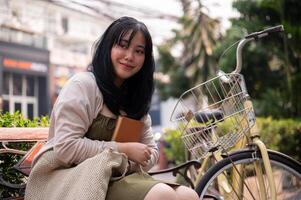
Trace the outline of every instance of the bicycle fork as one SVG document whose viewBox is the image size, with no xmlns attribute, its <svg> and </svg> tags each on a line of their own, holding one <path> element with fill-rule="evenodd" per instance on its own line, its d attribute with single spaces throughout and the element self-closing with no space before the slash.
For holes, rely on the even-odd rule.
<svg viewBox="0 0 301 200">
<path fill-rule="evenodd" d="M 272 200 L 276 200 L 277 199 L 276 194 L 276 188 L 272 170 L 271 165 L 266 146 L 265 145 L 260 139 L 258 128 L 256 123 L 254 119 L 254 125 L 251 127 L 250 132 L 250 136 L 252 139 L 252 143 L 257 146 L 260 151 L 262 157 L 264 169 L 265 169 L 266 174 L 270 188 L 271 194 L 271 198 Z M 264 184 L 262 168 L 261 169 L 260 163 L 256 162 L 255 164 L 255 168 L 256 176 L 257 176 L 260 188 L 260 192 L 261 198 L 265 200 L 267 196 L 266 191 L 266 185 Z M 247 99 L 244 103 L 244 107 L 248 109 L 252 109 L 253 111 L 253 105 L 251 101 Z M 250 120 L 253 120 L 253 119 L 248 119 L 250 123 Z"/>
<path fill-rule="evenodd" d="M 268 181 L 270 187 L 271 193 L 271 198 L 272 200 L 276 200 L 276 188 L 275 184 L 272 170 L 270 162 L 268 155 L 267 149 L 263 142 L 257 137 L 255 137 L 254 139 L 253 137 L 253 142 L 259 149 L 261 153 L 262 158 L 264 167 Z M 256 165 L 255 163 L 255 168 L 257 176 L 258 177 L 261 190 L 260 189 L 261 196 L 265 198 L 266 196 L 266 189 L 265 191 L 266 186 L 264 185 L 263 178 L 263 174 L 259 163 L 257 163 Z"/>
</svg>

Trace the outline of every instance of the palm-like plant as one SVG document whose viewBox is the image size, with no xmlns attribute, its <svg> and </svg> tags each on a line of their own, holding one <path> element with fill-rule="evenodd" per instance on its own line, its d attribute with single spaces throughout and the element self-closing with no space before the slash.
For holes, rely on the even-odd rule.
<svg viewBox="0 0 301 200">
<path fill-rule="evenodd" d="M 195 1 L 187 0 L 181 0 L 182 5 L 183 7 L 184 15 L 181 20 L 183 26 L 183 30 L 176 31 L 177 39 L 182 41 L 183 49 L 181 58 L 181 62 L 182 66 L 186 69 L 186 74 L 190 79 L 192 84 L 202 81 L 206 80 L 211 73 L 214 69 L 215 65 L 215 61 L 212 55 L 213 49 L 216 44 L 218 37 L 219 29 L 219 22 L 216 20 L 211 18 L 203 12 L 204 7 L 199 0 Z"/>
<path fill-rule="evenodd" d="M 219 24 L 218 20 L 213 19 L 203 12 L 204 8 L 200 0 L 180 0 L 183 10 L 183 16 L 179 19 L 179 23 L 183 26 L 180 30 L 175 30 L 175 37 L 168 41 L 159 48 L 159 60 L 161 71 L 170 75 L 172 84 L 159 87 L 165 91 L 174 91 L 169 94 L 164 94 L 164 96 L 175 96 L 179 94 L 179 90 L 183 91 L 202 81 L 207 80 L 211 73 L 215 70 L 216 62 L 212 55 L 214 47 L 219 36 Z M 169 65 L 164 65 L 167 54 L 169 54 L 168 58 L 170 59 L 172 49 L 178 45 L 180 45 L 181 48 L 179 57 L 174 57 L 173 64 L 169 61 Z M 174 89 L 166 90 L 166 87 L 177 88 L 176 92 Z M 188 83 L 184 84 L 180 79 Z M 175 85 L 179 83 L 179 86 Z"/>
</svg>

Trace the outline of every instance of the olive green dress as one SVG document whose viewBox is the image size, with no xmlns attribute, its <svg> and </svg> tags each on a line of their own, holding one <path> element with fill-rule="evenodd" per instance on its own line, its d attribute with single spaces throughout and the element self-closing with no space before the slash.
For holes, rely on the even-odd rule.
<svg viewBox="0 0 301 200">
<path fill-rule="evenodd" d="M 137 172 L 127 175 L 123 178 L 117 181 L 110 182 L 107 193 L 106 200 L 143 200 L 148 192 L 154 185 L 158 183 L 162 183 L 163 181 L 153 179 L 150 175 L 142 172 Z M 110 141 L 116 124 L 116 119 L 109 118 L 100 114 L 93 122 L 85 136 L 91 139 L 96 140 Z M 172 186 L 177 186 L 177 184 L 170 183 L 164 182 Z"/>
</svg>

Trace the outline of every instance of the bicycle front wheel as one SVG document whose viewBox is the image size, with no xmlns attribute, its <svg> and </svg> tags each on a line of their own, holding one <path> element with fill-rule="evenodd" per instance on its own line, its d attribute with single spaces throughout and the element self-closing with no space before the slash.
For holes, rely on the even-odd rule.
<svg viewBox="0 0 301 200">
<path fill-rule="evenodd" d="M 245 200 L 250 199 L 254 200 L 263 199 L 271 199 L 270 189 L 264 169 L 260 151 L 256 150 L 243 150 L 229 156 L 219 162 L 211 168 L 208 171 L 202 178 L 196 188 L 196 192 L 200 195 L 200 199 L 243 199 Z M 301 167 L 300 163 L 281 153 L 273 151 L 268 151 L 276 187 L 277 195 L 277 200 L 287 199 L 292 200 L 294 199 L 299 200 L 301 199 Z M 256 175 L 255 165 L 259 166 L 263 175 L 261 176 Z M 260 177 L 264 180 L 260 183 L 263 183 L 265 187 L 261 186 L 259 181 Z M 262 188 L 266 188 L 264 194 L 262 192 Z"/>
</svg>

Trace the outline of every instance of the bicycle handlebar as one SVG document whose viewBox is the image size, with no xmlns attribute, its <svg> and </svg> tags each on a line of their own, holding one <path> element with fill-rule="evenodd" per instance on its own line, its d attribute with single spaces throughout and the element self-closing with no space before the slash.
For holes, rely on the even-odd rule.
<svg viewBox="0 0 301 200">
<path fill-rule="evenodd" d="M 230 73 L 240 73 L 242 65 L 242 50 L 245 44 L 249 42 L 250 41 L 265 37 L 271 34 L 271 33 L 275 33 L 284 32 L 284 28 L 283 25 L 279 25 L 277 26 L 271 27 L 258 32 L 256 32 L 249 34 L 246 36 L 241 40 L 240 41 L 237 47 L 236 54 L 236 66 L 235 70 Z M 228 82 L 229 80 L 228 81 L 225 77 L 221 76 L 221 80 L 224 82 Z M 224 72 L 220 70 L 218 73 L 220 75 L 224 74 Z"/>
<path fill-rule="evenodd" d="M 284 29 L 283 25 L 279 25 L 277 26 L 265 29 L 261 31 L 252 33 L 244 37 L 245 39 L 249 38 L 253 38 L 255 39 L 261 35 L 264 35 L 263 37 L 266 35 L 264 34 L 268 34 L 282 32 L 284 31 Z"/>
</svg>

